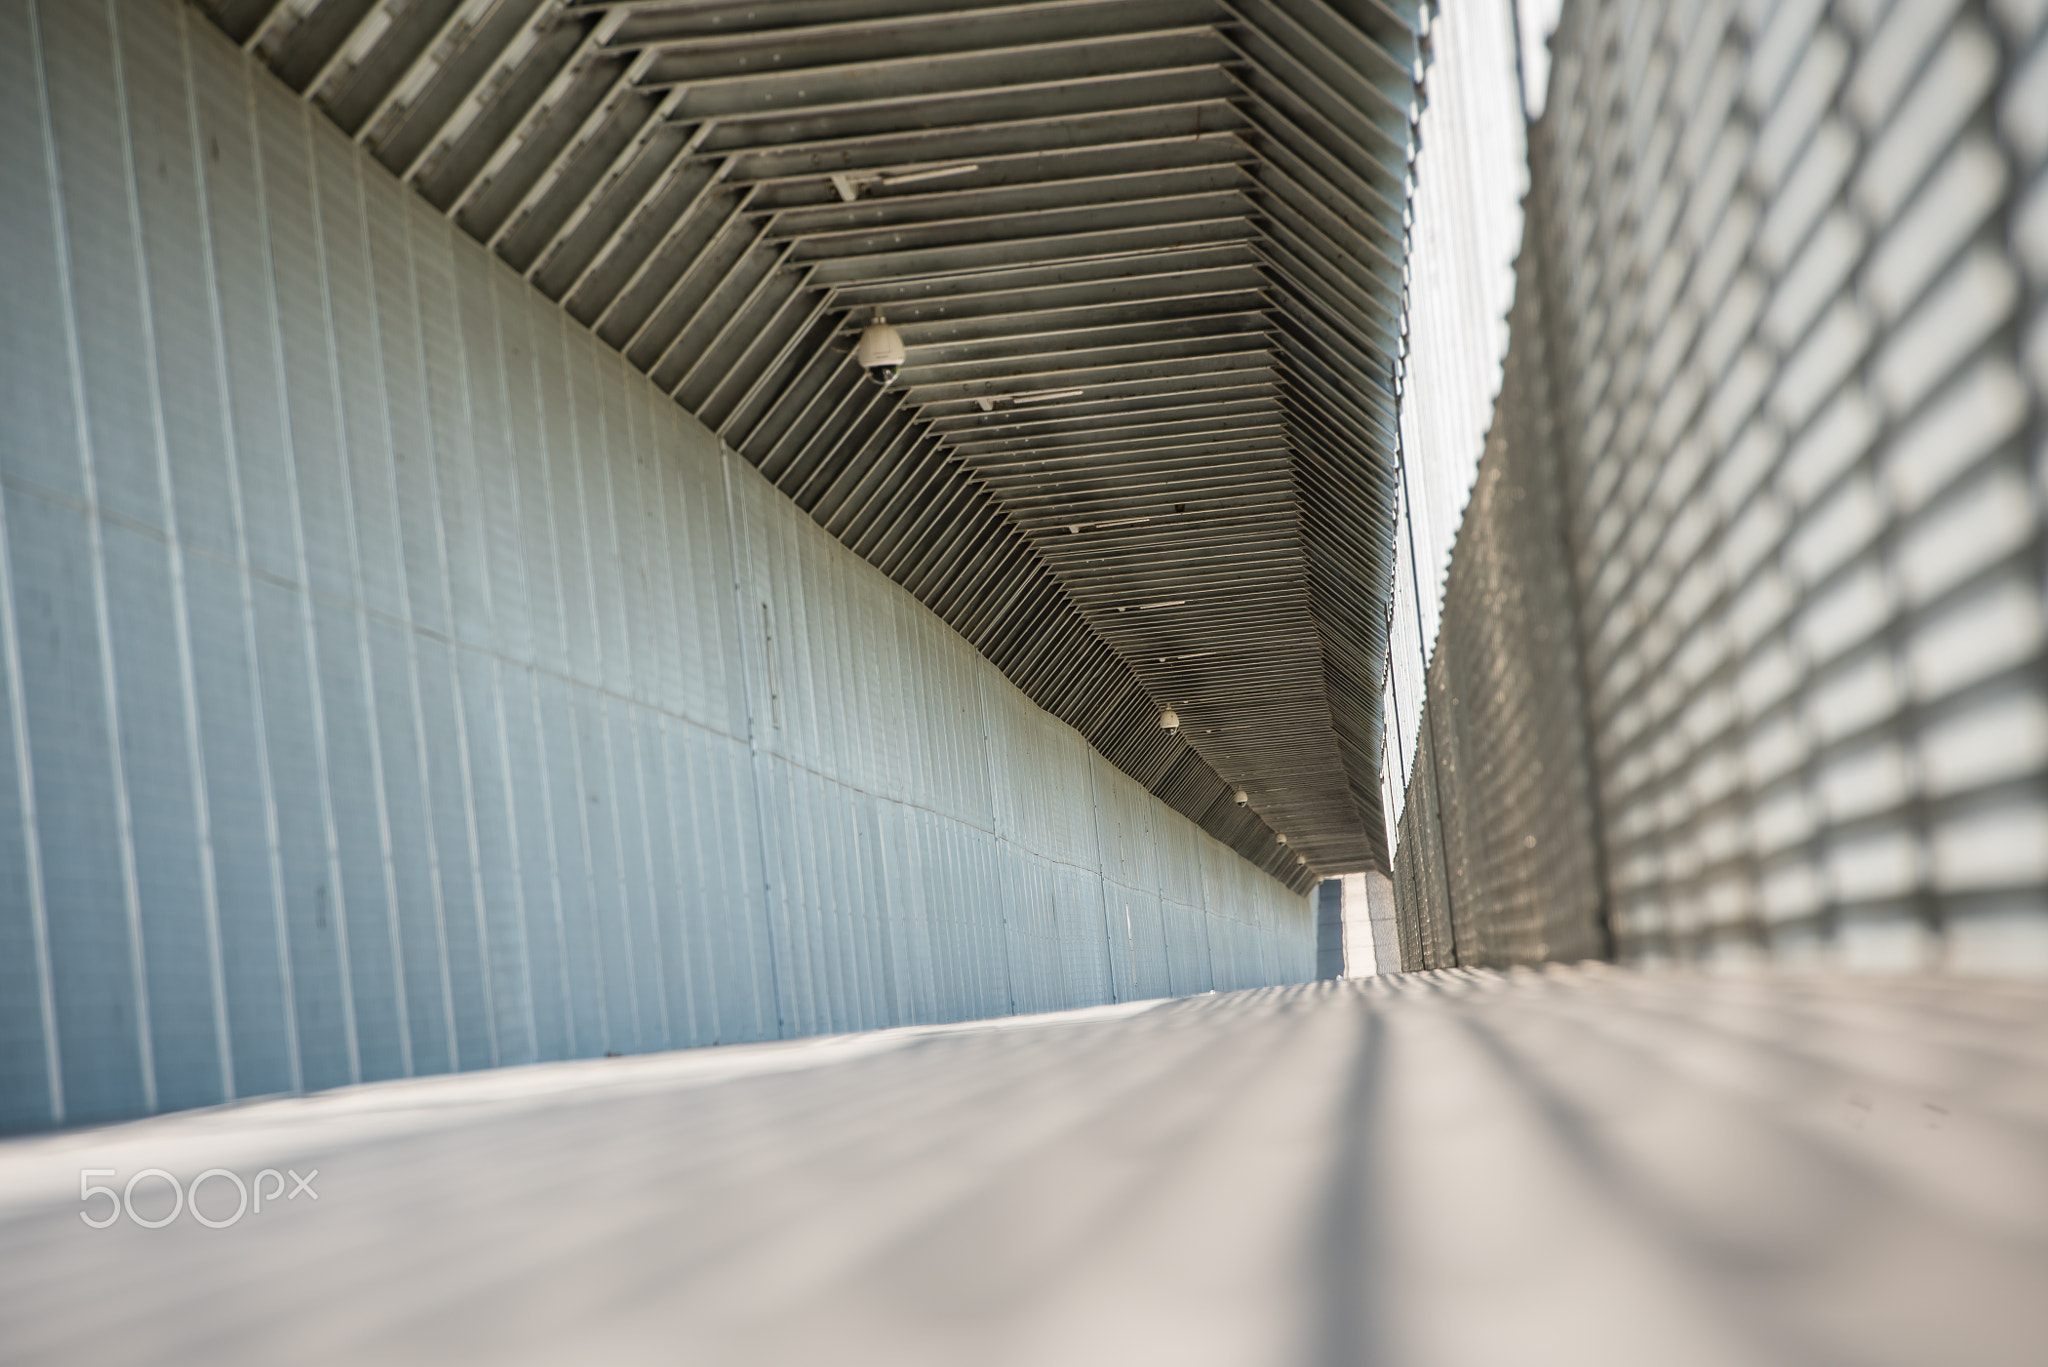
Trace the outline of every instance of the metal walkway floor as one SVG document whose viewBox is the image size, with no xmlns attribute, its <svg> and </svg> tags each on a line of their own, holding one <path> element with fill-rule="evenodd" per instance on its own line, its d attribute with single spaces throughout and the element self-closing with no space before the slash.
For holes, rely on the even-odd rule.
<svg viewBox="0 0 2048 1367">
<path fill-rule="evenodd" d="M 1505 975 L 1457 972 L 1248 992 L 951 1027 L 538 1067 L 388 1084 L 0 1144 L 0 1357 L 10 1361 L 1066 1364 L 1086 1363 L 1345 1364 L 2040 1363 L 2048 1351 L 2048 990 L 1987 982 L 1655 976 L 1592 968 Z M 278 1196 L 221 1230 L 183 1213 L 162 1228 L 84 1226 L 109 1200 L 79 1201 L 80 1180 L 119 1188 L 150 1167 L 188 1183 L 204 1169 L 317 1171 L 312 1195 Z M 135 1214 L 152 1220 L 171 1210 L 170 1189 L 154 1175 L 133 1187 Z M 234 1213 L 233 1182 L 215 1175 L 197 1198 L 210 1219 Z"/>
</svg>

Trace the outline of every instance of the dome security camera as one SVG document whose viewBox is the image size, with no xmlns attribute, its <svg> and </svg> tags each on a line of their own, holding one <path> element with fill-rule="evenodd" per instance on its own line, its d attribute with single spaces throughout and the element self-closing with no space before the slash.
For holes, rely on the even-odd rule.
<svg viewBox="0 0 2048 1367">
<path fill-rule="evenodd" d="M 906 348 L 900 333 L 885 321 L 878 311 L 872 323 L 862 332 L 855 349 L 855 360 L 868 378 L 880 386 L 888 387 L 905 361 Z"/>
</svg>

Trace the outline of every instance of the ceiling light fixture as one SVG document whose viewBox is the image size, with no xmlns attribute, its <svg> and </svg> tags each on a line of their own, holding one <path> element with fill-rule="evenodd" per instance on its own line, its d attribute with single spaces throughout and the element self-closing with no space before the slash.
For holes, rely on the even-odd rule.
<svg viewBox="0 0 2048 1367">
<path fill-rule="evenodd" d="M 879 177 L 879 183 L 885 186 L 902 185 L 975 172 L 979 169 L 978 164 L 959 164 L 952 166 L 928 169 Z"/>
<path fill-rule="evenodd" d="M 1063 390 L 1047 391 L 1011 396 L 1012 403 L 1022 406 L 1075 397 L 1087 392 L 1084 388 L 1072 388 Z"/>
<path fill-rule="evenodd" d="M 973 172 L 979 169 L 978 164 L 964 164 L 947 167 L 933 168 L 897 174 L 848 172 L 830 174 L 829 178 L 843 202 L 852 203 L 871 187 L 887 188 Z"/>
<path fill-rule="evenodd" d="M 1147 523 L 1153 519 L 1149 517 L 1136 517 L 1092 523 L 1077 523 L 1065 524 L 1068 533 L 1078 535 L 1082 530 L 1113 528 Z M 1181 658 L 1194 658 L 1189 655 Z"/>
</svg>

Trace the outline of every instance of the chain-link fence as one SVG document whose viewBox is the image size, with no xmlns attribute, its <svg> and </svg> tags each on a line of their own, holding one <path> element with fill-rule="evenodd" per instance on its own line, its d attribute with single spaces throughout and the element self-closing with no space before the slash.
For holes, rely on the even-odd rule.
<svg viewBox="0 0 2048 1367">
<path fill-rule="evenodd" d="M 1847 966 L 2048 972 L 2048 662 L 2044 662 L 2042 386 L 2048 383 L 2048 176 L 2048 50 L 2040 5 L 1898 2 L 1666 5 L 1569 2 L 1555 37 L 1547 112 L 1531 130 L 1532 185 L 1505 385 L 1453 562 L 1396 859 L 1405 967 L 1506 963 L 1613 953 L 1624 959 L 1822 959 Z"/>
</svg>

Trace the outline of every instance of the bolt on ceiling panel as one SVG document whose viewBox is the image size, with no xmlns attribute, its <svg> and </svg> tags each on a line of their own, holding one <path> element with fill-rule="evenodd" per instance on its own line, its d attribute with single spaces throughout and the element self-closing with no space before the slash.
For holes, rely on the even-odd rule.
<svg viewBox="0 0 2048 1367">
<path fill-rule="evenodd" d="M 1059 0 L 950 4 L 884 0 L 200 0 L 216 21 L 402 179 L 624 355 L 833 533 L 913 593 L 1104 755 L 1262 867 L 1289 882 L 1387 862 L 1378 770 L 1397 449 L 1395 414 L 1408 202 L 1426 33 L 1426 0 Z M 906 364 L 885 389 L 852 364 L 860 331 L 885 317 L 908 344 Z"/>
</svg>

